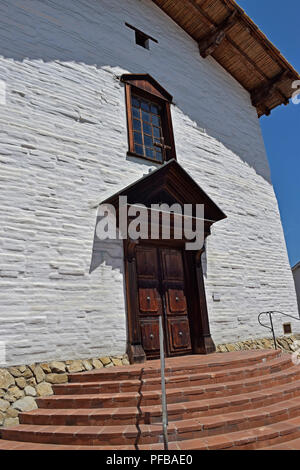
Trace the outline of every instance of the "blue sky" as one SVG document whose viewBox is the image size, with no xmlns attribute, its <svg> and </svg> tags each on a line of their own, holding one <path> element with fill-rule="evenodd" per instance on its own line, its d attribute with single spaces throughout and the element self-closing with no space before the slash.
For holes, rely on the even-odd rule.
<svg viewBox="0 0 300 470">
<path fill-rule="evenodd" d="M 300 259 L 300 159 L 299 144 L 300 104 L 295 105 L 291 102 L 287 107 L 281 106 L 272 111 L 271 115 L 260 119 L 263 134 L 271 170 L 273 182 L 279 205 L 291 266 L 295 265 Z M 300 74 L 300 0 L 237 0 L 237 2 L 260 28 L 275 45 Z"/>
</svg>

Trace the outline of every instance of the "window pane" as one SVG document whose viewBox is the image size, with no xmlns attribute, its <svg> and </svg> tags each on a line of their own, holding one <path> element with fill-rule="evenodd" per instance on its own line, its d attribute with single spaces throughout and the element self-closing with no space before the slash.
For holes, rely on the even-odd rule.
<svg viewBox="0 0 300 470">
<path fill-rule="evenodd" d="M 136 97 L 132 96 L 132 106 L 137 107 L 137 108 L 140 107 L 140 102 Z"/>
<path fill-rule="evenodd" d="M 136 108 L 133 107 L 132 110 L 133 117 L 139 118 L 140 120 L 140 110 Z"/>
<path fill-rule="evenodd" d="M 160 149 L 159 149 L 157 150 L 156 151 L 156 159 L 161 162 L 162 162 L 162 153 Z"/>
<path fill-rule="evenodd" d="M 134 152 L 138 155 L 145 157 L 158 162 L 163 162 L 163 157 L 164 153 L 161 148 L 155 146 L 154 144 L 156 143 L 160 144 L 163 136 L 162 126 L 162 116 L 161 118 L 162 107 L 156 103 L 133 94 L 132 97 L 132 126 L 134 146 Z"/>
<path fill-rule="evenodd" d="M 143 125 L 143 131 L 145 134 L 149 134 L 152 135 L 152 128 L 150 124 L 144 122 Z"/>
<path fill-rule="evenodd" d="M 155 158 L 155 154 L 154 150 L 150 148 L 146 148 L 145 151 L 146 149 L 146 156 L 149 158 L 153 158 L 151 159 Z"/>
<path fill-rule="evenodd" d="M 137 153 L 139 155 L 144 155 L 143 148 L 143 146 L 137 145 L 135 145 L 134 148 L 135 153 Z"/>
<path fill-rule="evenodd" d="M 152 104 L 151 107 L 151 112 L 157 114 L 159 114 L 159 107 L 155 105 Z"/>
<path fill-rule="evenodd" d="M 154 115 L 152 115 L 152 124 L 158 126 L 162 125 L 160 123 L 160 118 L 158 116 Z"/>
<path fill-rule="evenodd" d="M 144 135 L 144 145 L 148 147 L 152 147 L 153 145 L 153 143 L 152 136 L 150 136 Z"/>
<path fill-rule="evenodd" d="M 134 132 L 134 142 L 137 144 L 141 144 L 141 145 L 143 144 L 142 139 L 142 134 L 137 132 Z"/>
<path fill-rule="evenodd" d="M 151 119 L 150 114 L 143 111 L 142 112 L 142 120 L 147 122 L 151 122 Z"/>
<path fill-rule="evenodd" d="M 160 138 L 160 129 L 156 127 L 153 127 L 153 133 L 154 137 Z"/>
<path fill-rule="evenodd" d="M 142 110 L 146 111 L 150 111 L 150 104 L 144 101 L 143 102 L 142 100 L 141 105 Z"/>
<path fill-rule="evenodd" d="M 139 131 L 141 131 L 141 121 L 134 119 L 133 122 L 133 129 Z"/>
</svg>

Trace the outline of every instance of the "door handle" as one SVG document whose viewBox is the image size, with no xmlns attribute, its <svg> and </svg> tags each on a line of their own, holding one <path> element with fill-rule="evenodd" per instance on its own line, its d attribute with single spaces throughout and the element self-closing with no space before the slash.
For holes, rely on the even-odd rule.
<svg viewBox="0 0 300 470">
<path fill-rule="evenodd" d="M 183 332 L 181 331 L 180 330 L 178 334 L 181 338 L 183 336 Z"/>
<path fill-rule="evenodd" d="M 151 341 L 154 337 L 154 336 L 151 332 L 150 337 Z"/>
</svg>

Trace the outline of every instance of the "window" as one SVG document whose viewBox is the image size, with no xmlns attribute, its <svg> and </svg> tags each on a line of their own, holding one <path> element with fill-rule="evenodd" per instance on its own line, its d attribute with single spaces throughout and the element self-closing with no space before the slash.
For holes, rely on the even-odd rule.
<svg viewBox="0 0 300 470">
<path fill-rule="evenodd" d="M 170 105 L 172 98 L 153 78 L 148 75 L 123 75 L 122 78 L 126 85 L 126 99 L 129 149 L 127 154 L 147 159 L 157 163 L 162 163 L 176 157 L 171 118 Z"/>
<path fill-rule="evenodd" d="M 161 120 L 161 107 L 157 104 L 132 94 L 131 99 L 133 122 L 133 130 L 134 152 L 139 155 L 163 163 L 163 158 L 161 145 L 163 134 Z"/>
</svg>

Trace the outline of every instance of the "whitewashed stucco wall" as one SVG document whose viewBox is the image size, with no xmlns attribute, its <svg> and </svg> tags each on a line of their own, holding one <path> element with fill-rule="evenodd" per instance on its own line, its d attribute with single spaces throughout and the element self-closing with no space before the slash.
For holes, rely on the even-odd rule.
<svg viewBox="0 0 300 470">
<path fill-rule="evenodd" d="M 293 273 L 294 280 L 296 291 L 296 295 L 297 295 L 299 314 L 300 312 L 300 265 L 299 262 L 295 268 L 294 266 Z"/>
<path fill-rule="evenodd" d="M 258 120 L 246 91 L 211 58 L 205 60 L 200 57 L 196 43 L 149 0 L 25 0 L 3 0 L 0 5 L 1 44 L 0 77 L 6 84 L 6 104 L 1 104 L 0 125 L 0 341 L 6 345 L 6 360 L 8 364 L 124 353 L 126 341 L 122 248 L 118 242 L 93 245 L 98 202 L 104 198 L 139 178 L 150 170 L 147 163 L 126 157 L 127 141 L 124 89 L 118 78 L 123 73 L 150 73 L 175 97 L 172 112 L 178 161 L 191 175 L 227 215 L 228 219 L 215 225 L 207 244 L 206 288 L 212 334 L 216 343 L 266 335 L 257 325 L 257 315 L 262 309 L 279 308 L 292 314 L 296 312 L 296 297 L 275 196 L 269 180 L 269 171 Z M 151 44 L 150 52 L 134 44 L 134 32 L 124 26 L 125 20 L 153 36 L 160 42 Z M 212 293 L 220 294 L 221 302 L 213 302 Z"/>
</svg>

